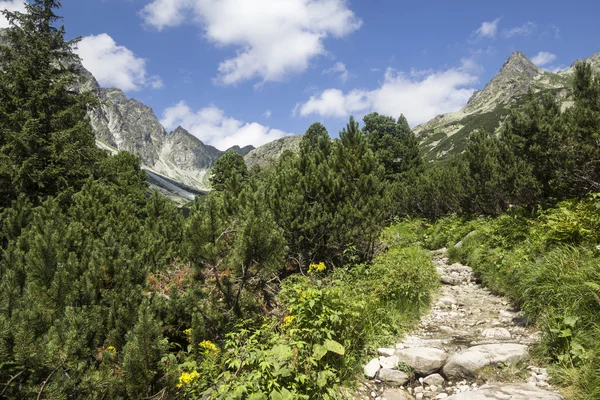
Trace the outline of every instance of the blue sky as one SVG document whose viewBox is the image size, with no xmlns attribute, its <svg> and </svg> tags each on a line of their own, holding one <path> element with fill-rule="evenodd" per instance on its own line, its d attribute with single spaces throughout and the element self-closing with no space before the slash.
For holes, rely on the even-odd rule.
<svg viewBox="0 0 600 400">
<path fill-rule="evenodd" d="M 336 136 L 351 114 L 359 118 L 372 111 L 395 116 L 404 113 L 413 127 L 441 113 L 461 109 L 475 89 L 481 89 L 513 51 L 520 50 L 547 70 L 567 67 L 575 60 L 600 52 L 600 1 L 512 1 L 284 0 L 63 0 L 62 14 L 69 37 L 84 36 L 78 50 L 86 67 L 94 73 L 103 86 L 115 86 L 151 107 L 169 131 L 180 124 L 205 142 L 223 149 L 232 145 L 261 144 L 289 133 L 302 133 L 314 120 L 323 122 L 332 136 Z M 22 0 L 0 0 L 0 8 L 19 8 Z"/>
</svg>

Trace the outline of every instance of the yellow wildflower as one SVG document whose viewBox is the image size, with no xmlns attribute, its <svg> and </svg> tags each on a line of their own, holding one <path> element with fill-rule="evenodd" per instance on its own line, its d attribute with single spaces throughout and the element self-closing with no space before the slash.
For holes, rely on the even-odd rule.
<svg viewBox="0 0 600 400">
<path fill-rule="evenodd" d="M 187 329 L 182 332 L 187 335 L 190 335 L 192 331 L 192 329 L 190 328 Z"/>
<path fill-rule="evenodd" d="M 284 322 L 285 326 L 288 326 L 292 324 L 296 318 L 296 316 L 291 315 L 289 316 L 284 317 Z"/>
<path fill-rule="evenodd" d="M 213 352 L 216 353 L 218 350 L 215 344 L 210 341 L 206 340 L 198 344 L 201 349 L 204 349 L 206 354 Z"/>
<path fill-rule="evenodd" d="M 108 351 L 112 353 L 116 353 L 116 349 L 115 347 L 111 345 L 110 347 L 109 345 L 106 349 L 106 351 Z"/>
<path fill-rule="evenodd" d="M 182 372 L 182 373 L 179 378 L 179 382 L 177 385 L 178 388 L 180 388 L 184 385 L 189 385 L 196 379 L 201 375 L 195 370 L 190 373 L 186 372 Z"/>
<path fill-rule="evenodd" d="M 326 270 L 326 266 L 325 266 L 324 262 L 319 262 L 321 263 L 315 264 L 316 263 L 310 264 L 308 273 L 318 273 L 322 272 Z"/>
</svg>

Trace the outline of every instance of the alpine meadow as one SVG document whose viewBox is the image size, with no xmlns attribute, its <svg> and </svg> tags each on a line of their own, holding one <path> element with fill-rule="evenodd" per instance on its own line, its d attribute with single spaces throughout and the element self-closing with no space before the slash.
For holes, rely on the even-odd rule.
<svg viewBox="0 0 600 400">
<path fill-rule="evenodd" d="M 0 371 L 0 399 L 89 399 L 322 400 L 345 399 L 398 400 L 596 400 L 600 399 L 600 52 L 558 69 L 555 53 L 541 52 L 531 60 L 514 46 L 517 40 L 563 40 L 556 25 L 529 22 L 510 29 L 515 12 L 509 6 L 484 10 L 501 16 L 462 36 L 471 58 L 461 58 L 459 67 L 425 67 L 389 66 L 377 88 L 363 76 L 376 73 L 375 60 L 396 59 L 389 47 L 404 43 L 364 36 L 373 29 L 396 29 L 420 7 L 414 6 L 395 22 L 396 6 L 335 0 L 163 0 L 82 2 L 51 0 L 0 0 Z M 108 25 L 166 62 L 155 75 L 150 58 L 141 58 L 106 34 L 75 37 L 64 26 L 94 25 L 116 6 Z M 510 48 L 498 73 L 480 90 L 475 89 L 486 72 L 476 63 Z M 203 79 L 174 54 L 185 41 L 204 48 L 187 50 L 197 71 L 213 68 Z M 263 122 L 243 122 L 216 106 L 227 103 L 242 116 L 257 112 Z M 128 96 L 131 92 L 154 107 L 169 103 L 160 119 L 149 106 Z M 408 45 L 401 58 L 428 57 Z M 424 31 L 422 40 L 445 41 L 441 27 L 435 37 Z M 178 42 L 177 30 L 195 28 L 195 33 Z M 197 101 L 207 97 L 210 105 L 196 111 Z M 343 64 L 341 53 L 361 62 Z M 303 123 L 302 135 L 289 134 Z M 296 104 L 308 91 L 311 100 Z M 233 58 L 219 60 L 233 48 Z"/>
</svg>

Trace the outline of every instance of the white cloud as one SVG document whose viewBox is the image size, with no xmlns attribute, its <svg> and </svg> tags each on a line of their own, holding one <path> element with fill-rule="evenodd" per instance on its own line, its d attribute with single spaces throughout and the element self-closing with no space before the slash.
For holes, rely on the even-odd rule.
<svg viewBox="0 0 600 400">
<path fill-rule="evenodd" d="M 258 77 L 262 82 L 279 81 L 291 74 L 305 71 L 314 57 L 325 54 L 324 40 L 328 37 L 343 37 L 359 29 L 362 23 L 348 7 L 345 0 L 154 0 L 143 8 L 140 14 L 146 24 L 159 30 L 180 25 L 191 20 L 202 25 L 206 38 L 217 46 L 233 46 L 237 48 L 236 56 L 222 61 L 218 68 L 218 82 L 225 84 L 233 84 Z"/>
<path fill-rule="evenodd" d="M 248 123 L 226 116 L 223 110 L 213 106 L 205 107 L 195 112 L 182 100 L 175 105 L 166 109 L 163 113 L 161 123 L 168 129 L 173 129 L 180 125 L 204 142 L 212 145 L 221 150 L 225 150 L 235 145 L 243 146 L 250 145 L 259 146 L 287 135 L 288 133 L 259 124 L 255 122 Z"/>
<path fill-rule="evenodd" d="M 457 110 L 463 107 L 475 90 L 469 86 L 479 81 L 475 73 L 478 67 L 469 60 L 463 60 L 463 66 L 424 75 L 419 72 L 407 74 L 388 68 L 384 76 L 384 81 L 380 87 L 372 90 L 355 89 L 345 93 L 337 89 L 328 89 L 310 98 L 306 103 L 297 105 L 293 114 L 304 116 L 315 115 L 344 118 L 352 114 L 358 114 L 374 111 L 397 118 L 401 113 L 405 115 L 412 126 L 425 122 L 438 115 Z"/>
<path fill-rule="evenodd" d="M 477 30 L 473 32 L 472 36 L 478 38 L 485 38 L 485 37 L 494 39 L 496 37 L 499 21 L 500 23 L 501 17 L 494 20 L 487 22 L 483 22 Z"/>
<path fill-rule="evenodd" d="M 270 118 L 272 114 L 271 110 L 267 110 L 263 113 L 263 117 L 267 119 L 269 119 Z"/>
<path fill-rule="evenodd" d="M 333 67 L 322 72 L 325 74 L 331 74 L 338 73 L 339 75 L 339 79 L 344 83 L 349 79 L 350 75 L 344 63 L 341 62 L 337 62 Z"/>
<path fill-rule="evenodd" d="M 542 51 L 532 58 L 532 62 L 538 66 L 539 67 L 552 63 L 557 57 L 556 55 L 549 52 L 543 51 Z"/>
<path fill-rule="evenodd" d="M 521 26 L 503 30 L 503 35 L 508 38 L 519 36 L 529 36 L 533 34 L 537 28 L 536 24 L 530 21 L 529 21 Z"/>
<path fill-rule="evenodd" d="M 77 45 L 76 53 L 81 57 L 83 66 L 90 71 L 102 86 L 115 86 L 125 91 L 139 91 L 142 87 L 161 88 L 163 84 L 159 76 L 148 76 L 146 69 L 146 60 L 135 55 L 132 51 L 125 47 L 116 44 L 112 37 L 105 33 L 97 35 L 84 37 Z"/>
<path fill-rule="evenodd" d="M 25 2 L 21 0 L 6 0 L 4 1 L 0 1 L 0 11 L 7 10 L 13 12 L 17 11 L 20 12 L 26 12 L 25 6 Z M 0 29 L 9 27 L 9 24 L 4 15 L 0 13 Z"/>
</svg>

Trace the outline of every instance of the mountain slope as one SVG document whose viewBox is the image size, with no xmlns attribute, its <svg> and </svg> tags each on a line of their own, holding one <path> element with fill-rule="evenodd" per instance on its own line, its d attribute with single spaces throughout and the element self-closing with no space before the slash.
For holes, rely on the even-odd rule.
<svg viewBox="0 0 600 400">
<path fill-rule="evenodd" d="M 504 64 L 497 75 L 487 84 L 483 90 L 475 92 L 465 107 L 459 111 L 438 116 L 427 122 L 413 129 L 420 142 L 423 152 L 428 160 L 440 159 L 463 151 L 471 131 L 478 129 L 485 129 L 493 132 L 497 129 L 504 118 L 508 115 L 510 107 L 523 101 L 525 96 L 530 90 L 534 92 L 551 91 L 563 102 L 565 107 L 569 106 L 570 86 L 571 77 L 574 71 L 575 63 L 568 70 L 558 73 L 553 73 L 541 70 L 522 53 L 516 50 Z M 594 69 L 600 70 L 600 53 L 584 60 L 591 63 Z"/>
</svg>

